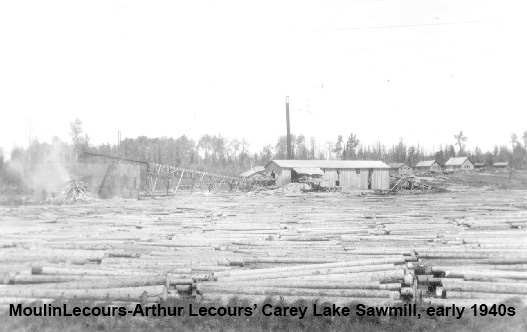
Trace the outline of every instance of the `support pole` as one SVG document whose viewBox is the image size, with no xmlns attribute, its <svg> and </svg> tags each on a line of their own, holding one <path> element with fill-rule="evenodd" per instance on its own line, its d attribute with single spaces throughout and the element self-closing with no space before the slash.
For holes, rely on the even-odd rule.
<svg viewBox="0 0 527 332">
<path fill-rule="evenodd" d="M 201 178 L 200 181 L 199 186 L 201 193 L 202 191 L 202 183 L 205 176 L 205 173 L 203 173 Z"/>
<path fill-rule="evenodd" d="M 157 181 L 161 171 L 161 166 L 157 165 L 159 166 L 156 166 L 156 170 L 157 169 L 155 177 L 153 182 L 152 185 L 151 191 L 154 192 L 155 192 L 155 189 L 157 185 Z"/>
<path fill-rule="evenodd" d="M 174 191 L 174 196 L 175 194 L 178 189 L 180 184 L 185 171 L 183 170 L 181 173 L 179 180 L 176 187 Z"/>
</svg>

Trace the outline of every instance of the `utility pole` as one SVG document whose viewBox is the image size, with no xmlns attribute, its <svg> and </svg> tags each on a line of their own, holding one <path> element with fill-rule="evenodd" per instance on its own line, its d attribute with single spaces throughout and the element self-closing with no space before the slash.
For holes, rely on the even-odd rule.
<svg viewBox="0 0 527 332">
<path fill-rule="evenodd" d="M 291 142 L 290 127 L 289 108 L 289 98 L 290 97 L 286 96 L 286 115 L 287 135 L 287 159 L 292 159 Z"/>
</svg>

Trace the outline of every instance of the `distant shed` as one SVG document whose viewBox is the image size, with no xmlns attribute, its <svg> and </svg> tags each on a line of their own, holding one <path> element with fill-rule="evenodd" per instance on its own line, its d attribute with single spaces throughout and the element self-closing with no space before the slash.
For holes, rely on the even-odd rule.
<svg viewBox="0 0 527 332">
<path fill-rule="evenodd" d="M 390 175 L 398 176 L 399 177 L 403 177 L 412 176 L 413 174 L 413 170 L 411 167 L 404 163 L 389 163 L 390 171 Z"/>
<path fill-rule="evenodd" d="M 321 174 L 325 183 L 330 186 L 339 186 L 347 188 L 368 189 L 374 189 L 385 190 L 389 189 L 389 166 L 381 161 L 353 160 L 271 160 L 265 167 L 266 174 L 276 179 L 276 185 L 282 186 L 292 182 L 298 182 L 302 175 L 314 175 Z"/>
<path fill-rule="evenodd" d="M 457 158 L 451 157 L 445 164 L 445 166 L 446 170 L 450 171 L 461 170 L 465 171 L 474 170 L 474 165 L 470 160 L 468 157 L 455 157 Z"/>
<path fill-rule="evenodd" d="M 492 164 L 493 168 L 501 169 L 505 169 L 509 168 L 509 162 L 507 161 L 505 162 L 496 162 Z"/>
<path fill-rule="evenodd" d="M 417 164 L 415 168 L 420 171 L 435 172 L 440 172 L 441 170 L 441 166 L 434 160 L 429 160 L 425 161 L 421 161 Z"/>
</svg>

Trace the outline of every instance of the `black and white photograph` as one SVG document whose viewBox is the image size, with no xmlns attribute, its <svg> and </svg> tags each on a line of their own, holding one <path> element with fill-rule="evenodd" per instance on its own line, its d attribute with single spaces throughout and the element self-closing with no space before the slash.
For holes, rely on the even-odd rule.
<svg viewBox="0 0 527 332">
<path fill-rule="evenodd" d="M 389 331 L 527 331 L 527 19 L 527 2 L 516 0 L 61 0 L 0 0 L 0 331 Z"/>
</svg>

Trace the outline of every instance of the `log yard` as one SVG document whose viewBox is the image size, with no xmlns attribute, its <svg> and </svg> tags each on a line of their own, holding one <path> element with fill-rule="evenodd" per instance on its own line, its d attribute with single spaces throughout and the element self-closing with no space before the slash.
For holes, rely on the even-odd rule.
<svg viewBox="0 0 527 332">
<path fill-rule="evenodd" d="M 432 193 L 425 188 L 387 193 L 369 190 L 343 190 L 336 192 L 305 190 L 305 184 L 291 183 L 279 188 L 255 187 L 251 190 L 229 190 L 227 185 L 204 190 L 184 190 L 144 194 L 138 199 L 98 199 L 86 193 L 86 187 L 74 181 L 67 184 L 52 204 L 28 204 L 0 207 L 0 308 L 8 310 L 8 304 L 49 303 L 56 301 L 88 300 L 107 305 L 125 305 L 165 303 L 171 299 L 187 299 L 201 302 L 228 303 L 233 297 L 256 303 L 274 299 L 289 303 L 304 300 L 320 303 L 342 304 L 356 302 L 366 305 L 414 304 L 471 306 L 475 304 L 493 305 L 512 298 L 523 303 L 527 298 L 527 197 L 525 189 L 474 188 L 452 184 L 446 192 Z"/>
</svg>

